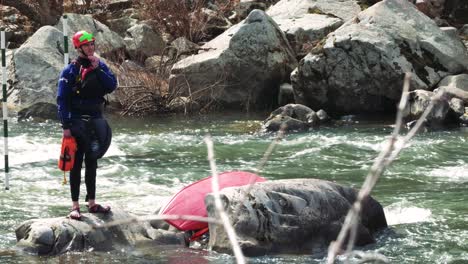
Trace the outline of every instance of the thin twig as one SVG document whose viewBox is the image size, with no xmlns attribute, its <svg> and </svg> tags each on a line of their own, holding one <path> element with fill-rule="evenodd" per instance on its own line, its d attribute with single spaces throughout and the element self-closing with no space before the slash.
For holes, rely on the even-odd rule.
<svg viewBox="0 0 468 264">
<path fill-rule="evenodd" d="M 150 216 L 138 217 L 133 217 L 126 219 L 112 221 L 104 224 L 95 225 L 91 226 L 95 229 L 107 228 L 120 225 L 155 220 L 185 220 L 203 222 L 211 223 L 216 224 L 222 224 L 218 219 L 207 217 L 203 217 L 191 215 L 148 215 Z"/>
<path fill-rule="evenodd" d="M 257 167 L 254 171 L 254 174 L 259 175 L 261 171 L 262 171 L 278 142 L 282 140 L 284 136 L 287 126 L 286 124 L 282 124 L 279 131 L 278 132 L 276 138 L 270 144 L 264 154 Z M 250 176 L 248 185 L 245 189 L 241 189 L 245 191 L 243 191 L 243 196 L 240 200 L 242 201 L 246 199 L 247 195 L 249 194 L 253 187 L 256 181 L 256 177 Z M 242 203 L 238 203 L 240 204 L 235 208 L 234 213 L 240 212 L 241 206 L 242 208 Z"/>
<path fill-rule="evenodd" d="M 433 105 L 433 99 L 419 119 L 415 126 L 410 130 L 399 147 L 395 147 L 403 122 L 403 111 L 406 107 L 411 76 L 408 72 L 405 76 L 405 78 L 402 96 L 398 108 L 396 123 L 394 130 L 385 149 L 384 148 L 375 161 L 370 170 L 362 187 L 359 192 L 356 200 L 346 216 L 343 226 L 336 241 L 331 243 L 329 247 L 327 263 L 334 263 L 336 256 L 340 250 L 348 233 L 350 234 L 347 249 L 348 253 L 354 245 L 356 237 L 356 229 L 361 209 L 362 201 L 369 196 L 376 183 L 385 170 L 394 160 L 405 146 L 405 145 L 417 132 L 425 120 L 428 114 L 432 111 Z"/>
<path fill-rule="evenodd" d="M 212 172 L 212 186 L 215 203 L 216 210 L 220 217 L 223 224 L 225 230 L 228 236 L 232 248 L 238 264 L 245 264 L 246 262 L 243 254 L 239 244 L 237 238 L 235 231 L 224 209 L 219 193 L 218 175 L 214 158 L 214 153 L 213 142 L 208 134 L 205 138 L 205 142 L 207 146 L 208 154 L 208 158 Z"/>
</svg>

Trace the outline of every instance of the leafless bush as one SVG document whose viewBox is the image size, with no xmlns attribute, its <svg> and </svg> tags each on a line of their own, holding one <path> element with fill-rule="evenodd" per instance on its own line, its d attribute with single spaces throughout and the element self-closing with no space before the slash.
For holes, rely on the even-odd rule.
<svg viewBox="0 0 468 264">
<path fill-rule="evenodd" d="M 153 21 L 153 26 L 157 31 L 169 33 L 174 39 L 180 37 L 185 37 L 195 43 L 206 40 L 206 31 L 209 20 L 209 16 L 204 13 L 204 8 L 208 7 L 208 2 L 217 7 L 216 11 L 218 15 L 223 15 L 229 11 L 227 10 L 232 10 L 239 0 L 234 0 L 230 1 L 226 0 L 214 0 L 210 1 L 206 0 L 180 0 L 176 1 L 170 0 L 143 0 L 135 3 L 135 7 L 141 11 L 142 18 Z"/>
<path fill-rule="evenodd" d="M 166 107 L 169 102 L 170 98 L 168 91 L 168 83 L 167 79 L 150 71 L 143 69 L 133 70 L 120 68 L 116 72 L 117 76 L 119 76 L 119 88 L 116 93 L 117 97 L 123 108 L 122 115 L 143 115 L 151 113 L 162 112 L 167 111 Z"/>
</svg>

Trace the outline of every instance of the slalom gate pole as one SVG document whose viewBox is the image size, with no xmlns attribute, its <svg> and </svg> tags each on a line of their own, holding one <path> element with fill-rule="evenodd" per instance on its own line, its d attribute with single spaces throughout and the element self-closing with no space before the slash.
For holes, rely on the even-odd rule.
<svg viewBox="0 0 468 264">
<path fill-rule="evenodd" d="M 69 60 L 68 45 L 68 28 L 67 15 L 63 15 L 63 28 L 64 46 L 64 64 L 65 66 L 69 64 Z"/>
<path fill-rule="evenodd" d="M 64 47 L 64 64 L 65 66 L 69 64 L 68 42 L 68 28 L 67 15 L 63 15 L 63 29 Z M 66 172 L 64 171 L 62 184 L 65 185 L 67 184 L 66 176 Z"/>
<path fill-rule="evenodd" d="M 2 28 L 0 35 L 1 40 L 2 70 L 2 86 L 3 94 L 2 107 L 3 117 L 4 139 L 4 152 L 5 174 L 5 190 L 9 190 L 9 173 L 8 150 L 8 120 L 7 97 L 7 81 L 6 58 L 6 46 L 5 44 L 6 40 L 5 36 L 5 32 Z"/>
</svg>

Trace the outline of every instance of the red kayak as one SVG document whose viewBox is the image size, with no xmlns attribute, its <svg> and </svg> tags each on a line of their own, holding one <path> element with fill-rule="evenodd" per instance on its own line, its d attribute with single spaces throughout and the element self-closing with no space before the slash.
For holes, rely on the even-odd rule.
<svg viewBox="0 0 468 264">
<path fill-rule="evenodd" d="M 212 189 L 211 183 L 212 175 L 187 186 L 174 195 L 171 199 L 163 208 L 160 214 L 165 215 L 192 215 L 204 217 L 207 217 L 207 213 L 204 201 L 206 194 L 211 193 Z M 249 184 L 251 182 L 262 182 L 267 180 L 253 173 L 241 171 L 231 171 L 229 172 L 225 172 L 218 175 L 220 190 L 229 187 L 241 186 Z M 208 224 L 204 222 L 193 221 L 189 220 L 165 220 L 171 225 L 182 231 L 198 230 L 207 228 Z"/>
</svg>

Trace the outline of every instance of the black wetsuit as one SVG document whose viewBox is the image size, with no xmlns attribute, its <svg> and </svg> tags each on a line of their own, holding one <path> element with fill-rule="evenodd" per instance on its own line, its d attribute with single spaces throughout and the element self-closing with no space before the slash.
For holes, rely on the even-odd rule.
<svg viewBox="0 0 468 264">
<path fill-rule="evenodd" d="M 87 192 L 86 201 L 89 199 L 94 200 L 96 191 L 96 181 L 97 159 L 103 156 L 110 143 L 110 128 L 102 115 L 103 105 L 105 101 L 104 95 L 110 93 L 115 90 L 117 83 L 115 76 L 101 60 L 97 69 L 90 69 L 91 64 L 89 60 L 80 57 L 65 67 L 60 76 L 57 99 L 59 117 L 61 121 L 63 129 L 70 129 L 72 135 L 77 141 L 77 150 L 74 165 L 70 173 L 70 188 L 72 201 L 78 201 L 79 197 L 81 180 L 81 172 L 83 161 L 85 162 L 85 180 Z M 92 152 L 90 147 L 92 140 L 97 140 L 101 146 L 99 152 Z"/>
</svg>

